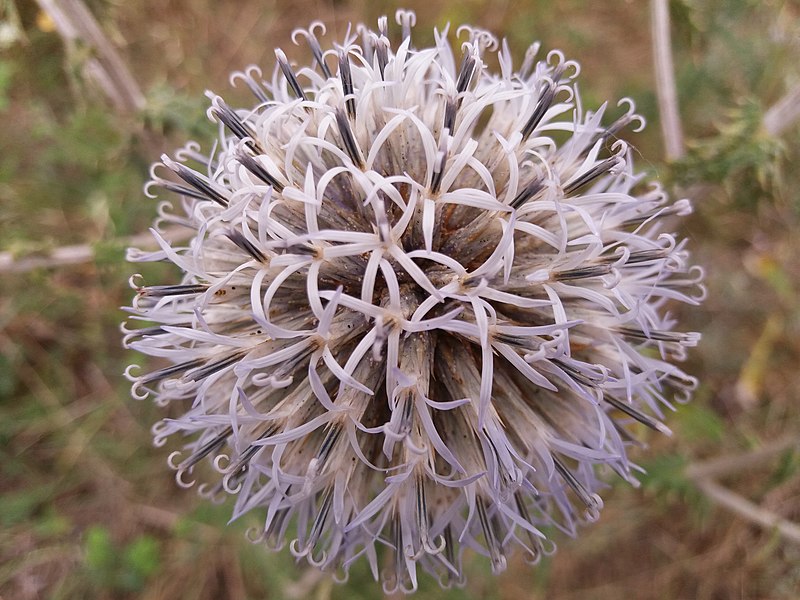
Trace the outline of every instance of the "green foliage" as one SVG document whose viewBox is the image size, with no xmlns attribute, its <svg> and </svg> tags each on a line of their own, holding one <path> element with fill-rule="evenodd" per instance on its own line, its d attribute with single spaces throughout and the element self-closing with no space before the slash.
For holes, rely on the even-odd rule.
<svg viewBox="0 0 800 600">
<path fill-rule="evenodd" d="M 774 190 L 781 182 L 781 167 L 785 149 L 782 140 L 767 135 L 762 129 L 763 112 L 758 102 L 750 100 L 728 111 L 725 121 L 717 125 L 716 135 L 692 142 L 686 157 L 675 164 L 673 168 L 677 182 L 685 185 L 700 182 L 721 184 L 738 206 L 753 209 L 764 196 Z"/>
<path fill-rule="evenodd" d="M 686 468 L 689 463 L 687 457 L 676 454 L 666 454 L 647 460 L 643 466 L 645 472 L 639 476 L 643 488 L 654 501 L 663 509 L 671 510 L 677 501 L 686 506 L 693 508 L 695 517 L 703 517 L 707 513 L 708 503 L 700 493 L 694 484 L 686 475 Z"/>
<path fill-rule="evenodd" d="M 189 512 L 176 521 L 174 529 L 177 536 L 191 538 L 195 533 L 198 525 L 208 525 L 214 527 L 227 522 L 230 517 L 230 503 L 216 504 L 208 502 L 198 502 L 196 506 Z"/>
<path fill-rule="evenodd" d="M 174 131 L 179 132 L 181 136 L 190 138 L 197 137 L 199 142 L 210 138 L 211 128 L 205 114 L 207 103 L 205 98 L 201 96 L 188 96 L 165 84 L 154 86 L 149 90 L 142 116 L 144 124 L 147 128 L 164 134 L 168 134 Z"/>
<path fill-rule="evenodd" d="M 789 481 L 800 472 L 800 452 L 795 451 L 788 451 L 782 454 L 777 465 L 771 474 L 768 482 L 765 488 L 771 489 Z"/>
<path fill-rule="evenodd" d="M 86 530 L 84 544 L 85 562 L 91 576 L 94 580 L 104 587 L 113 587 L 116 565 L 115 549 L 109 531 L 101 526 L 93 526 Z"/>
<path fill-rule="evenodd" d="M 120 583 L 122 588 L 134 591 L 141 589 L 149 578 L 156 574 L 160 566 L 161 558 L 160 543 L 155 538 L 148 536 L 139 536 L 125 548 L 122 558 L 124 568 L 121 574 Z"/>
<path fill-rule="evenodd" d="M 717 444 L 723 441 L 726 431 L 725 424 L 713 410 L 699 403 L 692 403 L 681 407 L 674 416 L 674 422 L 680 438 L 689 442 L 699 444 L 704 443 Z"/>
<path fill-rule="evenodd" d="M 9 95 L 15 71 L 15 66 L 12 62 L 5 60 L 0 60 L 0 113 L 6 110 L 10 102 Z"/>
<path fill-rule="evenodd" d="M 5 494 L 0 497 L 0 504 L 4 508 L 0 513 L 0 524 L 6 527 L 32 520 L 39 512 L 41 508 L 49 499 L 52 492 L 52 486 L 47 487 L 41 487 L 28 490 L 22 490 Z"/>
<path fill-rule="evenodd" d="M 101 525 L 93 525 L 85 532 L 84 543 L 85 565 L 91 579 L 99 588 L 110 591 L 136 592 L 142 589 L 150 578 L 158 572 L 161 561 L 161 550 L 159 541 L 152 537 L 145 535 L 139 536 L 126 545 L 120 546 L 114 543 L 108 530 Z"/>
<path fill-rule="evenodd" d="M 0 402 L 10 397 L 16 386 L 16 378 L 14 370 L 14 365 L 11 357 L 2 354 L 0 357 Z"/>
<path fill-rule="evenodd" d="M 73 526 L 71 519 L 64 515 L 59 513 L 50 505 L 35 521 L 35 534 L 44 539 L 50 539 L 63 537 L 71 531 Z"/>
</svg>

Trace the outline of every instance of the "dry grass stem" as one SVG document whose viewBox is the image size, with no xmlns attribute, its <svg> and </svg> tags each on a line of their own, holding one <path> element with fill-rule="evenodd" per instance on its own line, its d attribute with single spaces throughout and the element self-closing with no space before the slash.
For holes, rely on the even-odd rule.
<svg viewBox="0 0 800 600">
<path fill-rule="evenodd" d="M 679 112 L 670 37 L 670 25 L 668 0 L 651 0 L 651 21 L 653 49 L 655 64 L 656 87 L 659 112 L 666 157 L 669 161 L 681 158 L 685 154 L 684 137 Z"/>
<path fill-rule="evenodd" d="M 800 544 L 800 526 L 748 500 L 715 481 L 714 478 L 742 472 L 755 467 L 781 453 L 800 448 L 800 437 L 793 434 L 747 453 L 731 456 L 726 456 L 690 465 L 686 470 L 686 474 L 710 500 L 728 509 L 749 521 L 768 529 L 775 529 L 783 538 Z"/>
<path fill-rule="evenodd" d="M 89 10 L 81 0 L 37 0 L 41 8 L 49 15 L 68 48 L 72 48 L 77 44 L 85 44 L 91 51 L 85 65 L 85 76 L 96 83 L 119 111 L 132 113 L 144 108 L 145 98 L 132 74 Z"/>
<path fill-rule="evenodd" d="M 780 100 L 773 105 L 765 114 L 763 120 L 763 126 L 765 131 L 771 136 L 777 137 L 781 135 L 800 118 L 800 84 L 797 84 Z"/>
<path fill-rule="evenodd" d="M 774 529 L 784 538 L 800 545 L 800 525 L 787 520 L 774 513 L 759 506 L 709 478 L 703 478 L 695 481 L 699 489 L 712 501 L 728 509 L 749 521 L 768 529 Z"/>
<path fill-rule="evenodd" d="M 96 250 L 92 244 L 79 244 L 59 247 L 43 255 L 35 255 L 16 258 L 13 252 L 0 252 L 0 274 L 23 273 L 42 268 L 53 268 L 86 263 L 91 261 L 95 258 Z M 145 249 L 158 247 L 150 232 L 148 232 L 117 240 L 122 246 L 139 247 Z M 183 228 L 167 229 L 162 234 L 164 239 L 172 243 L 184 241 L 190 237 L 191 231 Z"/>
<path fill-rule="evenodd" d="M 692 464 L 686 469 L 686 475 L 691 479 L 696 481 L 711 478 L 721 477 L 753 468 L 772 458 L 776 455 L 794 449 L 800 449 L 800 437 L 796 433 L 790 435 L 765 445 L 760 448 L 746 453 L 729 456 L 725 456 Z"/>
</svg>

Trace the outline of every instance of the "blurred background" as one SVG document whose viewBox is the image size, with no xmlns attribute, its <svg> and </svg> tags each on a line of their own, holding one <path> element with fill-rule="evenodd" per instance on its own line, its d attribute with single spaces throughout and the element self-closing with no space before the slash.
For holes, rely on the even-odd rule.
<svg viewBox="0 0 800 600">
<path fill-rule="evenodd" d="M 290 30 L 320 18 L 329 25 L 327 40 L 342 38 L 348 22 L 374 23 L 382 13 L 393 17 L 397 5 L 365 0 L 263 0 L 259 1 L 163 0 L 0 0 L 0 597 L 6 600 L 49 598 L 367 599 L 381 596 L 363 563 L 344 587 L 294 564 L 288 552 L 274 554 L 244 539 L 247 520 L 226 526 L 231 505 L 214 506 L 177 487 L 165 462 L 169 448 L 153 449 L 149 429 L 160 411 L 148 402 L 134 402 L 121 372 L 140 358 L 120 349 L 120 307 L 130 303 L 129 274 L 144 269 L 148 281 L 169 283 L 178 275 L 165 266 L 125 264 L 124 249 L 150 227 L 157 204 L 141 193 L 150 162 L 192 138 L 207 146 L 217 129 L 205 119 L 206 88 L 222 94 L 232 106 L 253 104 L 245 91 L 229 87 L 228 73 L 254 63 L 271 72 L 277 45 L 299 62 L 309 62 L 308 51 L 291 44 Z M 629 95 L 650 124 L 643 133 L 624 135 L 637 147 L 638 167 L 661 181 L 674 196 L 691 196 L 697 212 L 684 225 L 696 262 L 706 267 L 709 298 L 700 309 L 681 310 L 684 327 L 704 334 L 685 367 L 703 382 L 693 402 L 668 418 L 674 437 L 647 436 L 632 457 L 648 471 L 639 490 L 610 480 L 601 520 L 572 540 L 557 534 L 558 553 L 534 568 L 515 557 L 504 575 L 493 577 L 485 560 L 467 560 L 468 588 L 444 592 L 425 579 L 416 598 L 488 599 L 751 598 L 797 599 L 800 588 L 800 234 L 800 114 L 800 2 L 785 0 L 562 1 L 528 0 L 408 0 L 402 5 L 417 11 L 416 45 L 430 43 L 434 25 L 473 23 L 506 37 L 517 61 L 534 39 L 581 62 L 580 88 L 586 108 Z M 657 89 L 670 79 L 656 76 L 654 51 L 672 57 L 682 140 L 674 123 L 665 139 Z M 663 32 L 671 32 L 671 54 L 664 44 Z M 653 6 L 669 9 L 654 20 Z"/>
</svg>

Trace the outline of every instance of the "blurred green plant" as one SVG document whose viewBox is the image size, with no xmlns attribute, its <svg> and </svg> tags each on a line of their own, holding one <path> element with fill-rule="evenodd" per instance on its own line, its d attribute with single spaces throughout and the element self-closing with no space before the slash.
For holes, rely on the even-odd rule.
<svg viewBox="0 0 800 600">
<path fill-rule="evenodd" d="M 160 542 L 151 536 L 141 535 L 124 545 L 115 544 L 109 531 L 103 525 L 93 525 L 87 529 L 84 538 L 85 565 L 91 579 L 99 587 L 109 591 L 133 592 L 140 591 L 146 584 L 158 571 L 162 560 Z"/>
<path fill-rule="evenodd" d="M 205 98 L 201 96 L 188 96 L 178 91 L 167 83 L 161 83 L 155 85 L 147 91 L 145 107 L 141 115 L 143 125 L 146 129 L 166 136 L 173 132 L 179 132 L 182 138 L 191 138 L 196 137 L 200 140 L 210 139 L 209 122 L 205 114 L 207 103 Z"/>
<path fill-rule="evenodd" d="M 10 101 L 9 93 L 11 88 L 15 72 L 15 64 L 9 61 L 0 59 L 0 112 L 4 111 L 8 108 Z"/>
<path fill-rule="evenodd" d="M 741 101 L 738 107 L 728 109 L 723 121 L 716 125 L 717 130 L 714 135 L 690 142 L 687 154 L 672 166 L 675 182 L 684 186 L 699 183 L 720 185 L 729 197 L 737 207 L 753 210 L 765 197 L 772 195 L 784 184 L 782 177 L 785 144 L 781 139 L 768 135 L 763 128 L 763 109 L 756 99 Z"/>
</svg>

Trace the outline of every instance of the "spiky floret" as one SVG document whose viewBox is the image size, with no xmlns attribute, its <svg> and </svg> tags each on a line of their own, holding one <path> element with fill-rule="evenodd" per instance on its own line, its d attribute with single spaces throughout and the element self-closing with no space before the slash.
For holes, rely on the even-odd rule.
<svg viewBox="0 0 800 600">
<path fill-rule="evenodd" d="M 248 85 L 259 102 L 251 110 L 235 110 L 211 92 L 209 117 L 220 124 L 219 139 L 209 157 L 192 144 L 154 166 L 151 184 L 182 196 L 179 216 L 163 203 L 160 222 L 192 229 L 189 246 L 172 248 L 155 229 L 160 251 L 130 251 L 131 261 L 171 261 L 186 273 L 179 285 L 147 286 L 134 278 L 133 318 L 150 324 L 125 331 L 126 346 L 165 360 L 170 366 L 140 374 L 129 368 L 135 398 L 151 396 L 173 414 L 153 427 L 157 446 L 176 435 L 186 446 L 169 457 L 179 484 L 189 486 L 200 462 L 209 461 L 218 475 L 199 490 L 214 499 L 236 494 L 234 517 L 258 508 L 265 520 L 253 538 L 289 547 L 294 555 L 345 577 L 351 564 L 363 555 L 387 591 L 416 589 L 418 564 L 444 582 L 461 580 L 464 548 L 489 556 L 495 572 L 504 569 L 506 552 L 519 545 L 533 561 L 552 547 L 540 530 L 553 524 L 572 535 L 579 522 L 596 518 L 600 506 L 598 473 L 610 469 L 635 484 L 627 453 L 633 420 L 665 433 L 662 408 L 687 399 L 696 382 L 673 364 L 699 336 L 674 331 L 666 302 L 698 303 L 703 293 L 699 268 L 689 266 L 684 243 L 664 231 L 665 218 L 690 212 L 688 200 L 671 203 L 657 185 L 644 186 L 631 167 L 631 151 L 615 134 L 638 119 L 631 108 L 611 125 L 602 125 L 606 105 L 593 112 L 582 109 L 574 82 L 579 67 L 554 51 L 538 62 L 535 44 L 515 72 L 507 46 L 482 30 L 465 27 L 460 56 L 454 54 L 445 31 L 435 31 L 435 46 L 416 49 L 411 42 L 412 13 L 399 11 L 402 41 L 392 46 L 385 17 L 375 32 L 361 26 L 333 49 L 321 50 L 318 24 L 295 33 L 309 44 L 315 64 L 296 70 L 280 50 L 269 81 L 254 66 L 231 79 Z M 489 71 L 483 57 L 496 51 L 500 74 Z"/>
</svg>

